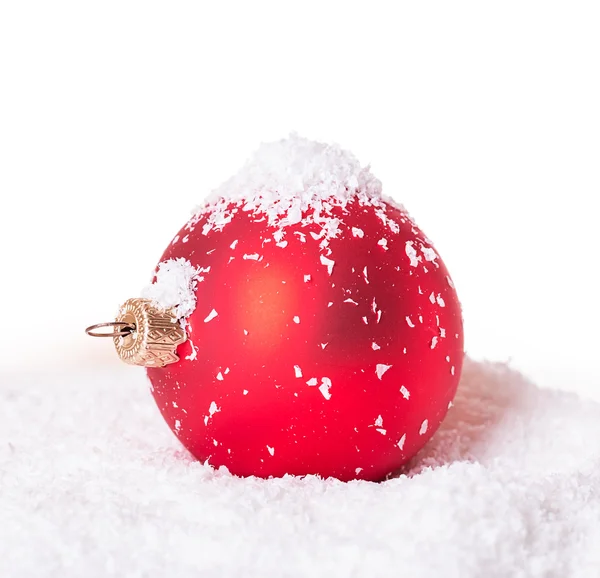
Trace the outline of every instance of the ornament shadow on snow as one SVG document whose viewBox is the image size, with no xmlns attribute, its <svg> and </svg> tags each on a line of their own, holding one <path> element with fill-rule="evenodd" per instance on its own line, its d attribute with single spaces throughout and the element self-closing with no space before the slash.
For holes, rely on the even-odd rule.
<svg viewBox="0 0 600 578">
<path fill-rule="evenodd" d="M 495 436 L 506 427 L 506 421 L 519 415 L 514 410 L 524 406 L 535 405 L 544 392 L 522 374 L 505 363 L 497 362 L 477 362 L 465 356 L 461 378 L 453 404 L 445 420 L 426 446 L 414 457 L 394 474 L 390 478 L 402 475 L 414 476 L 419 474 L 428 468 L 436 468 L 462 461 L 476 462 L 495 459 Z M 515 437 L 520 436 L 519 428 L 515 426 Z"/>
</svg>

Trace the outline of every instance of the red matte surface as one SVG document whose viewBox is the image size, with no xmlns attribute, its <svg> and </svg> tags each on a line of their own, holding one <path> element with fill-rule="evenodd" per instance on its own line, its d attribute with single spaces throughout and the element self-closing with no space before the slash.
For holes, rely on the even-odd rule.
<svg viewBox="0 0 600 578">
<path fill-rule="evenodd" d="M 197 308 L 188 320 L 188 341 L 179 347 L 180 361 L 161 369 L 147 369 L 156 402 L 169 427 L 194 456 L 216 467 L 224 465 L 234 474 L 265 476 L 315 474 L 343 479 L 381 480 L 411 458 L 428 440 L 443 420 L 457 387 L 463 360 L 462 320 L 459 302 L 442 260 L 427 262 L 418 248 L 432 246 L 399 209 L 388 207 L 388 215 L 401 225 L 397 235 L 385 227 L 372 208 L 354 205 L 336 214 L 347 226 L 341 236 L 330 241 L 334 266 L 331 276 L 319 259 L 324 253 L 309 233 L 320 227 L 298 225 L 285 228 L 287 247 L 278 247 L 272 237 L 273 229 L 240 210 L 223 230 L 202 235 L 203 218 L 192 231 L 181 229 L 180 240 L 167 249 L 160 260 L 183 257 L 196 266 L 211 267 L 197 287 Z M 412 241 L 422 260 L 413 268 L 406 252 L 406 241 Z M 326 399 L 319 389 L 323 376 L 331 379 L 330 399 Z M 377 364 L 392 365 L 379 379 L 375 372 Z M 353 237 L 350 227 L 363 229 L 364 238 Z M 192 344 L 198 348 L 197 359 L 189 360 Z M 209 411 L 212 401 L 220 409 L 211 416 Z M 301 367 L 302 378 L 295 377 L 294 365 Z M 400 390 L 402 385 L 411 393 L 407 400 Z M 205 323 L 213 308 L 219 315 Z M 387 238 L 387 251 L 376 242 Z M 242 258 L 257 253 L 260 260 Z M 313 376 L 319 385 L 306 385 Z M 424 420 L 428 421 L 426 433 L 421 434 Z M 306 235 L 305 243 L 293 231 Z M 397 445 L 405 434 L 403 448 Z"/>
</svg>

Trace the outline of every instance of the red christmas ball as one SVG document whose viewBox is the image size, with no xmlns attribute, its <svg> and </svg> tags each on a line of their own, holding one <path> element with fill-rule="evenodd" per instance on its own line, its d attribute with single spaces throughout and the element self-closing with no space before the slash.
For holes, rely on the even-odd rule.
<svg viewBox="0 0 600 578">
<path fill-rule="evenodd" d="M 417 453 L 441 424 L 456 391 L 463 360 L 463 335 L 460 305 L 450 276 L 438 254 L 404 209 L 376 195 L 365 194 L 374 181 L 365 181 L 364 171 L 340 195 L 307 199 L 295 215 L 260 209 L 274 200 L 258 195 L 253 205 L 244 197 L 209 202 L 177 235 L 160 260 L 185 259 L 197 270 L 195 310 L 186 318 L 187 341 L 178 348 L 179 361 L 163 368 L 147 368 L 155 399 L 166 422 L 185 447 L 200 460 L 242 476 L 272 476 L 316 474 L 346 480 L 382 480 Z"/>
</svg>

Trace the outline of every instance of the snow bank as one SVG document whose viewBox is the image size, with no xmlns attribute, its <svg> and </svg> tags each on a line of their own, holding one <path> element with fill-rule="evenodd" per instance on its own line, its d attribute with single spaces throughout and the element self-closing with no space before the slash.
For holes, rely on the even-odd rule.
<svg viewBox="0 0 600 578">
<path fill-rule="evenodd" d="M 306 576 L 311 577 L 502 577 L 506 576 L 583 577 L 598 576 L 600 554 L 600 404 L 560 392 L 539 389 L 505 366 L 467 362 L 455 403 L 441 429 L 401 476 L 380 484 L 361 482 L 343 483 L 315 478 L 239 479 L 196 463 L 182 450 L 162 420 L 151 398 L 142 369 L 123 367 L 121 371 L 38 378 L 0 376 L 0 441 L 0 576 L 86 578 L 113 576 L 244 577 Z"/>
</svg>

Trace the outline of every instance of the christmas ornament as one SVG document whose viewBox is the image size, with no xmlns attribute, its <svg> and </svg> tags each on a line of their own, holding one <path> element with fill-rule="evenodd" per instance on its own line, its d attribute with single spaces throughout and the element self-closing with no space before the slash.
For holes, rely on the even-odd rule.
<svg viewBox="0 0 600 578">
<path fill-rule="evenodd" d="M 183 445 L 198 459 L 241 476 L 317 475 L 342 479 L 382 480 L 416 454 L 439 427 L 456 392 L 463 359 L 463 337 L 461 311 L 453 283 L 439 255 L 402 206 L 382 196 L 380 182 L 350 154 L 337 148 L 294 137 L 261 147 L 252 160 L 203 204 L 173 239 L 160 260 L 154 282 L 140 298 L 127 301 L 117 317 L 112 335 L 119 355 L 126 362 L 146 366 L 153 396 L 163 417 Z"/>
</svg>

